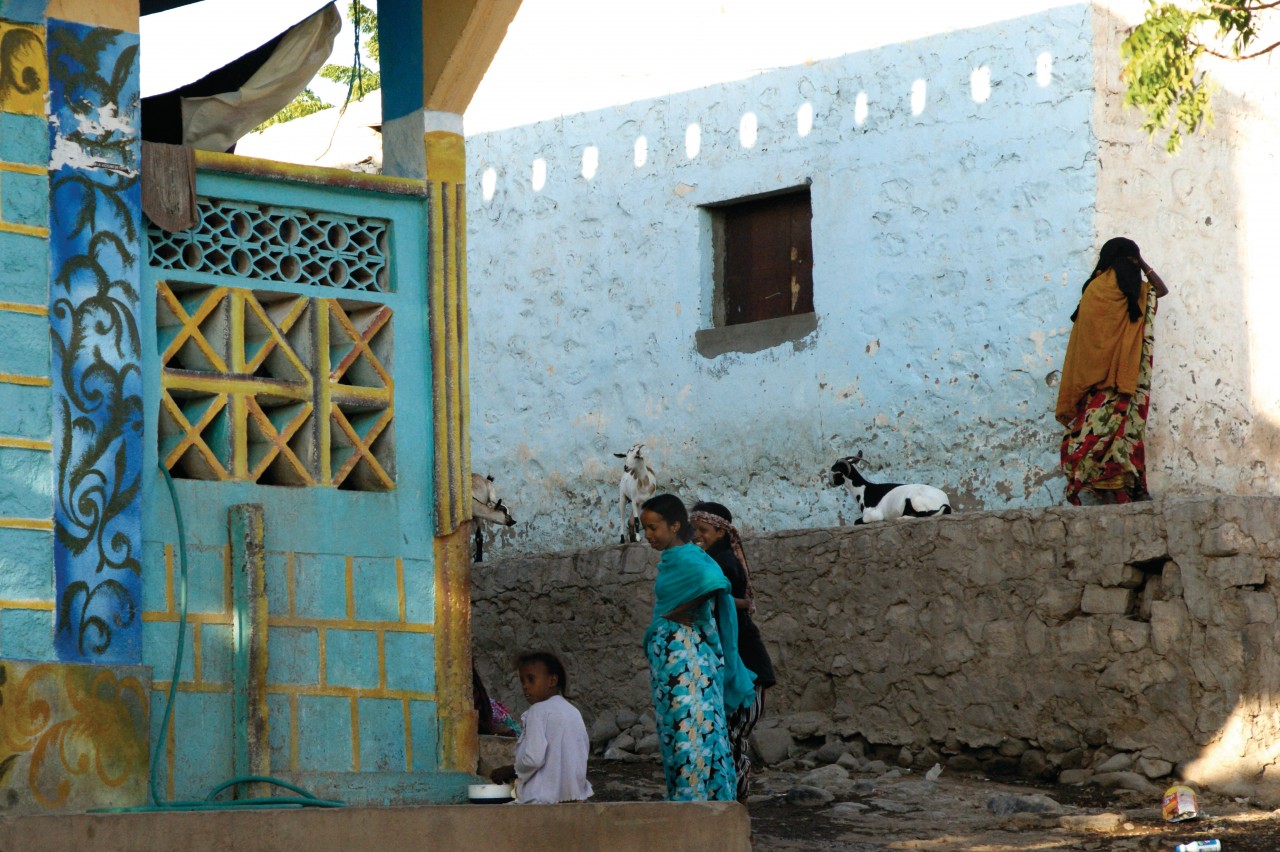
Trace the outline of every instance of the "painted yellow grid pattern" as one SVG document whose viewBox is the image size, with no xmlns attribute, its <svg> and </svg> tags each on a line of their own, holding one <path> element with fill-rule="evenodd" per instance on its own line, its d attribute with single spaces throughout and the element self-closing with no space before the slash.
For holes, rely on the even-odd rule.
<svg viewBox="0 0 1280 852">
<path fill-rule="evenodd" d="M 389 369 L 392 311 L 387 306 L 223 287 L 184 287 L 161 281 L 157 286 L 157 317 L 163 367 L 160 429 L 162 462 L 178 476 L 218 481 L 239 480 L 294 486 L 322 485 L 379 491 L 395 488 L 394 449 L 389 438 L 394 416 L 394 383 Z"/>
<path fill-rule="evenodd" d="M 298 697 L 303 696 L 345 697 L 350 703 L 351 752 L 355 771 L 359 771 L 359 720 L 358 703 L 360 699 L 387 699 L 401 702 L 404 719 L 405 771 L 413 767 L 411 701 L 437 702 L 437 692 L 387 688 L 386 635 L 394 633 L 434 634 L 434 625 L 406 620 L 406 593 L 402 559 L 396 559 L 397 620 L 389 621 L 356 619 L 354 611 L 353 558 L 346 558 L 347 612 L 344 618 L 325 619 L 298 615 L 296 603 L 296 553 L 284 553 L 288 613 L 268 616 L 268 629 L 285 627 L 314 629 L 318 635 L 319 675 L 317 684 L 267 683 L 267 694 L 286 696 L 288 704 L 287 718 L 270 722 L 287 724 L 289 733 L 289 771 L 299 771 L 299 733 Z M 372 631 L 376 636 L 378 683 L 376 687 L 353 687 L 328 683 L 326 668 L 328 631 Z M 229 607 L 223 612 L 188 612 L 187 621 L 191 632 L 192 680 L 179 680 L 178 692 L 231 694 L 233 684 L 228 680 L 216 680 L 206 675 L 206 628 L 215 625 L 231 626 L 233 617 Z M 175 588 L 180 580 L 174 546 L 164 545 L 165 610 L 143 612 L 144 623 L 176 623 L 180 619 Z M 156 660 L 153 692 L 168 694 L 170 662 Z M 231 601 L 231 551 L 229 545 L 222 549 L 224 600 Z M 51 610 L 53 602 L 31 601 L 0 601 L 0 607 Z M 174 741 L 172 725 L 165 747 L 170 780 L 173 776 Z"/>
</svg>

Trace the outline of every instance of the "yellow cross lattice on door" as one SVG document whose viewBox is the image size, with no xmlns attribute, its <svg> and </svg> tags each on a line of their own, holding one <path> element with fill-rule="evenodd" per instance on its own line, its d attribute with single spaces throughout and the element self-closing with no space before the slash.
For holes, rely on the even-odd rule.
<svg viewBox="0 0 1280 852">
<path fill-rule="evenodd" d="M 162 369 L 159 432 L 160 461 L 178 477 L 220 481 L 241 480 L 284 486 L 324 485 L 356 490 L 386 491 L 395 487 L 392 310 L 378 303 L 310 297 L 285 293 L 162 281 L 157 284 L 157 334 Z"/>
</svg>

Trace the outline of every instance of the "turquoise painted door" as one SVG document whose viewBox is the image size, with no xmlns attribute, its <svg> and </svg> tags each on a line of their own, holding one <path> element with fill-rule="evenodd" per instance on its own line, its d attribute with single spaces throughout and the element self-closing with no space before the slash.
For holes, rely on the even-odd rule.
<svg viewBox="0 0 1280 852">
<path fill-rule="evenodd" d="M 428 771 L 438 765 L 434 672 L 430 373 L 426 315 L 425 197 L 203 171 L 196 182 L 201 223 L 190 231 L 168 234 L 150 226 L 142 295 L 146 429 L 143 592 L 144 662 L 155 667 L 153 714 L 158 717 L 177 639 L 178 581 L 177 526 L 160 467 L 173 474 L 188 542 L 190 626 L 172 737 L 164 744 L 170 785 L 177 795 L 196 794 L 231 773 L 231 699 L 232 619 L 227 509 L 240 503 L 264 507 L 268 612 L 268 696 L 272 772 Z"/>
</svg>

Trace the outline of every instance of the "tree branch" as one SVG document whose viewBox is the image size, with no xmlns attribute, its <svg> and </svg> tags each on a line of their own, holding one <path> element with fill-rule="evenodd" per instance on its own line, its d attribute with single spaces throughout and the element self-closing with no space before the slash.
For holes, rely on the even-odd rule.
<svg viewBox="0 0 1280 852">
<path fill-rule="evenodd" d="M 1268 53 L 1280 46 L 1280 40 L 1265 48 L 1251 54 L 1237 55 L 1223 54 L 1205 46 L 1201 45 L 1206 53 L 1217 58 L 1232 61 L 1241 61 L 1251 59 Z"/>
</svg>

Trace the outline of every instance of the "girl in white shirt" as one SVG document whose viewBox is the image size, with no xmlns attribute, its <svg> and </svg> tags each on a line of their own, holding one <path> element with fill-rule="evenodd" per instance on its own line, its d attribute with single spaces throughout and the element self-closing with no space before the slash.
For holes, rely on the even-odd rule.
<svg viewBox="0 0 1280 852">
<path fill-rule="evenodd" d="M 495 783 L 516 782 L 516 798 L 521 803 L 552 804 L 567 801 L 583 801 L 594 793 L 586 778 L 589 738 L 581 713 L 563 697 L 568 687 L 567 672 L 558 657 L 548 651 L 522 654 L 515 662 L 524 694 L 531 707 L 521 717 L 523 731 L 518 740 L 515 753 L 515 764 L 498 768 L 490 776 Z"/>
</svg>

